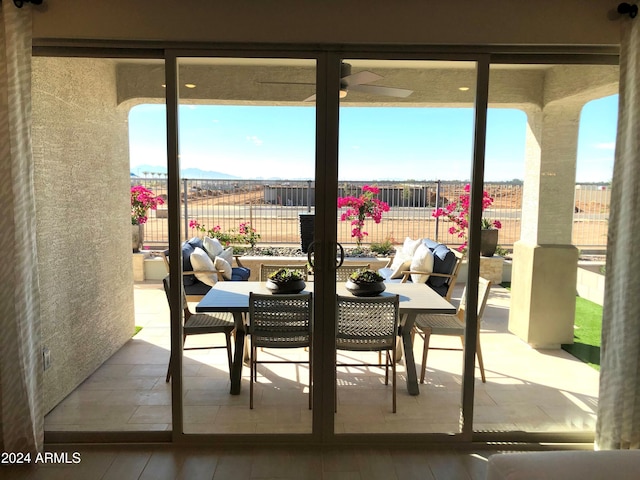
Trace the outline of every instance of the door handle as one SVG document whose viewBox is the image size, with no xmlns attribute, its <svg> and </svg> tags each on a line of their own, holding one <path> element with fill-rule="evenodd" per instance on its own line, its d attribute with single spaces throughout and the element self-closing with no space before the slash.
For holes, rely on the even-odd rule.
<svg viewBox="0 0 640 480">
<path fill-rule="evenodd" d="M 315 241 L 309 244 L 307 251 L 307 257 L 308 263 L 312 271 L 315 269 L 315 263 L 313 257 L 314 245 Z M 342 266 L 344 262 L 345 254 L 344 247 L 340 243 L 336 243 L 340 253 L 339 257 L 336 262 L 336 269 Z"/>
<path fill-rule="evenodd" d="M 345 254 L 343 246 L 339 243 L 337 243 L 337 245 L 340 251 L 340 256 L 338 261 L 336 265 L 336 269 L 337 268 L 341 267 L 344 261 Z"/>
<path fill-rule="evenodd" d="M 312 255 L 313 255 L 313 253 L 315 241 L 312 241 L 307 248 L 307 255 L 308 263 L 310 267 L 312 272 L 314 271 L 315 265 Z"/>
</svg>

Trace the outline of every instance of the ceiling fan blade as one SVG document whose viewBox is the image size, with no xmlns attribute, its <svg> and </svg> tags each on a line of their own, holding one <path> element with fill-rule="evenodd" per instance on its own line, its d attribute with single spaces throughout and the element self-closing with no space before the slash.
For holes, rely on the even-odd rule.
<svg viewBox="0 0 640 480">
<path fill-rule="evenodd" d="M 354 85 L 349 87 L 349 91 L 359 92 L 372 94 L 377 95 L 390 96 L 394 97 L 403 98 L 407 97 L 413 93 L 412 90 L 390 87 L 371 85 Z"/>
<path fill-rule="evenodd" d="M 363 71 L 350 75 L 341 78 L 341 83 L 347 86 L 359 85 L 361 84 L 370 83 L 383 78 L 383 77 L 373 72 L 369 71 Z"/>
</svg>

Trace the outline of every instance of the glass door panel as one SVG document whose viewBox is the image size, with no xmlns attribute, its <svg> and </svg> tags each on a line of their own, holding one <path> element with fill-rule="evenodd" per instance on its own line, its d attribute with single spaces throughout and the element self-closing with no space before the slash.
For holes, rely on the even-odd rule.
<svg viewBox="0 0 640 480">
<path fill-rule="evenodd" d="M 438 242 L 452 250 L 461 247 L 465 238 L 449 233 L 453 222 L 432 216 L 437 207 L 462 195 L 470 176 L 473 154 L 474 108 L 476 77 L 476 62 L 363 60 L 345 59 L 343 63 L 339 133 L 338 240 L 346 250 L 345 266 L 363 263 L 375 271 L 389 265 L 384 276 L 395 277 L 387 282 L 402 282 L 402 272 L 411 270 L 430 271 L 434 268 L 432 250 Z M 460 433 L 463 351 L 450 350 L 461 346 L 460 337 L 431 336 L 423 384 L 420 381 L 424 340 L 416 335 L 407 345 L 413 353 L 413 359 L 398 352 L 397 373 L 397 410 L 392 412 L 392 381 L 385 385 L 385 369 L 377 366 L 353 366 L 357 363 L 379 363 L 378 352 L 337 351 L 337 406 L 335 418 L 335 433 Z M 409 311 L 407 295 L 400 295 L 401 322 L 413 322 L 417 311 Z M 410 282 L 422 290 L 413 294 L 422 297 L 435 291 L 426 284 L 427 276 L 416 275 Z M 453 314 L 459 302 L 464 281 L 459 281 L 452 292 L 450 309 Z M 429 239 L 431 248 L 424 246 L 430 253 L 415 255 L 416 248 Z M 392 291 L 398 283 L 387 283 L 387 292 Z M 433 277 L 431 284 L 443 286 Z"/>
<path fill-rule="evenodd" d="M 314 213 L 315 137 L 315 60 L 258 58 L 178 58 L 179 95 L 179 156 L 182 190 L 183 239 L 191 242 L 193 251 L 185 256 L 194 268 L 215 267 L 228 272 L 185 278 L 185 290 L 189 297 L 189 309 L 195 312 L 203 293 L 195 290 L 219 283 L 215 288 L 241 286 L 247 307 L 249 292 L 266 293 L 265 278 L 261 278 L 261 265 L 299 266 L 306 270 L 307 256 L 301 251 L 300 218 Z M 185 433 L 236 434 L 310 433 L 312 429 L 312 412 L 309 406 L 310 348 L 257 348 L 255 354 L 258 361 L 253 386 L 253 408 L 250 408 L 250 379 L 249 356 L 250 335 L 246 335 L 244 362 L 237 363 L 231 381 L 224 333 L 187 336 L 183 358 L 183 417 Z M 236 325 L 248 321 L 247 310 L 234 310 Z M 231 317 L 230 311 L 206 314 Z M 212 344 L 222 348 L 204 349 Z"/>
<path fill-rule="evenodd" d="M 585 287 L 591 275 L 595 285 L 604 285 L 597 280 L 605 249 L 617 112 L 617 66 L 563 65 L 548 64 L 519 66 L 494 64 L 490 70 L 490 86 L 487 134 L 485 189 L 494 201 L 484 213 L 484 217 L 500 221 L 498 256 L 481 260 L 480 274 L 494 281 L 481 325 L 480 336 L 487 383 L 476 382 L 473 425 L 476 432 L 516 431 L 521 432 L 594 433 L 598 400 L 602 289 Z M 576 286 L 565 280 L 577 277 Z M 584 270 L 584 265 L 590 265 L 593 271 Z"/>
</svg>

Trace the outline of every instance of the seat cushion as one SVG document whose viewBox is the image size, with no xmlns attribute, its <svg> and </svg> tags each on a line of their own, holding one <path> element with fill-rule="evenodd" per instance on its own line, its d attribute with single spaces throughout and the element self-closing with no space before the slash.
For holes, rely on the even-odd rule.
<svg viewBox="0 0 640 480">
<path fill-rule="evenodd" d="M 384 268 L 378 269 L 378 273 L 384 278 L 385 283 L 401 283 L 402 279 L 403 278 L 392 278 L 391 276 L 393 272 L 393 268 L 386 267 Z"/>
<path fill-rule="evenodd" d="M 422 243 L 425 245 L 432 251 L 441 244 L 435 241 L 428 238 L 426 238 L 422 240 Z"/>
<path fill-rule="evenodd" d="M 431 285 L 429 279 L 426 283 L 427 287 L 428 286 L 442 297 L 445 297 L 448 291 L 448 285 L 444 284 L 436 286 Z M 437 277 L 430 277 L 430 279 L 435 278 Z"/>
<path fill-rule="evenodd" d="M 195 283 L 189 285 L 185 285 L 184 288 L 185 294 L 191 296 L 204 296 L 212 287 L 201 282 L 196 279 Z"/>
<path fill-rule="evenodd" d="M 232 270 L 231 280 L 234 281 L 248 281 L 249 278 L 251 273 L 251 270 L 247 268 L 243 267 L 233 267 Z"/>
</svg>

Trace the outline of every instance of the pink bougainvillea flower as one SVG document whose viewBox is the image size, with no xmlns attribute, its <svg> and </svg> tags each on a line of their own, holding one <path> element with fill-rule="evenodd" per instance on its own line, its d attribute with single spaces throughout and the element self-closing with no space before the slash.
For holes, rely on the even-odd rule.
<svg viewBox="0 0 640 480">
<path fill-rule="evenodd" d="M 449 203 L 442 208 L 438 207 L 432 212 L 432 216 L 436 218 L 442 217 L 448 219 L 452 224 L 448 230 L 449 234 L 454 235 L 464 240 L 459 250 L 465 252 L 467 245 L 467 241 L 469 222 L 470 196 L 471 189 L 470 184 L 466 184 L 463 189 L 463 193 L 459 196 L 457 200 Z M 488 208 L 493 204 L 494 200 L 487 191 L 483 191 L 482 206 L 483 211 Z M 502 228 L 502 223 L 498 220 L 491 221 L 483 218 L 483 225 L 487 225 L 496 229 Z"/>
<path fill-rule="evenodd" d="M 363 230 L 365 218 L 372 218 L 376 224 L 381 222 L 383 213 L 390 210 L 389 204 L 375 197 L 381 191 L 378 187 L 367 185 L 362 186 L 362 194 L 358 197 L 351 196 L 339 197 L 337 201 L 338 208 L 343 208 L 347 207 L 347 210 L 341 214 L 340 221 L 350 221 L 352 226 L 351 236 L 356 239 L 357 246 L 360 246 L 363 237 L 369 234 Z"/>
<path fill-rule="evenodd" d="M 164 200 L 160 197 L 156 196 L 151 190 L 141 185 L 135 185 L 130 188 L 131 206 L 131 221 L 132 225 L 138 225 L 146 223 L 147 219 L 147 212 L 150 210 L 156 210 L 158 205 L 164 204 Z"/>
</svg>

